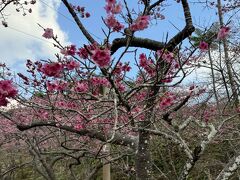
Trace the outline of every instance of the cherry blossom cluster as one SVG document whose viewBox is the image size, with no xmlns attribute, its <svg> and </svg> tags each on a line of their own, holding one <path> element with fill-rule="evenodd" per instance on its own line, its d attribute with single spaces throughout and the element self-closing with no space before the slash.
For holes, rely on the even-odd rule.
<svg viewBox="0 0 240 180">
<path fill-rule="evenodd" d="M 116 66 L 114 70 L 113 69 L 113 74 L 118 75 L 119 75 L 123 72 L 129 72 L 131 70 L 131 66 L 130 68 L 129 63 L 122 64 L 124 63 L 120 62 L 116 65 Z"/>
<path fill-rule="evenodd" d="M 209 46 L 207 42 L 203 41 L 202 40 L 199 44 L 199 49 L 203 52 L 207 51 L 209 48 Z"/>
<path fill-rule="evenodd" d="M 176 96 L 172 93 L 170 92 L 166 92 L 160 99 L 160 103 L 159 105 L 160 109 L 164 110 L 165 109 L 173 105 L 176 100 Z"/>
<path fill-rule="evenodd" d="M 111 56 L 110 51 L 109 49 L 104 49 L 96 48 L 96 49 L 92 51 L 91 59 L 101 68 L 105 68 L 109 66 L 111 60 Z"/>
<path fill-rule="evenodd" d="M 89 54 L 86 48 L 82 47 L 83 48 L 79 48 L 78 52 L 76 52 L 80 58 L 85 59 L 87 59 L 89 55 Z"/>
<path fill-rule="evenodd" d="M 107 87 L 109 87 L 109 83 L 107 79 L 102 77 L 94 77 L 90 79 L 91 84 L 93 84 L 95 86 L 102 86 L 100 85 Z"/>
<path fill-rule="evenodd" d="M 162 59 L 165 62 L 170 65 L 168 71 L 166 75 L 162 80 L 162 82 L 167 83 L 173 82 L 172 81 L 176 70 L 178 70 L 180 66 L 176 59 L 175 60 L 174 53 L 170 52 L 166 50 L 158 50 L 156 53 L 158 57 Z"/>
<path fill-rule="evenodd" d="M 73 59 L 69 59 L 64 63 L 66 64 L 64 64 L 66 69 L 68 70 L 72 70 L 77 69 L 80 67 L 80 63 L 76 61 L 73 60 Z"/>
<path fill-rule="evenodd" d="M 224 39 L 229 35 L 230 31 L 230 27 L 224 26 L 223 27 L 219 29 L 217 36 L 218 41 L 219 40 L 223 40 Z M 209 44 L 207 42 L 203 41 L 202 40 L 199 44 L 199 49 L 203 52 L 207 51 L 209 48 Z"/>
<path fill-rule="evenodd" d="M 16 97 L 18 91 L 17 90 L 13 85 L 11 80 L 0 80 L 0 106 L 7 106 L 8 102 L 7 98 L 12 98 Z"/>
<path fill-rule="evenodd" d="M 134 23 L 130 26 L 130 30 L 135 31 L 140 31 L 145 29 L 148 28 L 149 23 L 150 19 L 150 16 L 146 15 L 142 16 L 139 16 Z"/>
<path fill-rule="evenodd" d="M 85 11 L 85 7 L 76 6 L 72 5 L 72 7 L 75 11 L 75 12 L 79 13 L 81 18 L 89 18 L 90 17 L 90 13 Z"/>
<path fill-rule="evenodd" d="M 61 53 L 66 56 L 74 56 L 76 54 L 77 50 L 75 45 L 71 45 L 69 46 L 68 46 L 61 50 Z"/>
<path fill-rule="evenodd" d="M 66 56 L 73 56 L 76 54 L 78 54 L 81 58 L 85 59 L 89 58 L 89 53 L 91 53 L 91 59 L 101 68 L 105 68 L 109 66 L 111 58 L 110 50 L 106 48 L 105 49 L 101 49 L 94 44 L 92 45 L 90 45 L 83 48 L 79 48 L 78 51 L 75 45 L 72 45 L 68 46 L 61 50 L 61 53 Z M 49 64 L 45 64 L 41 69 L 41 73 L 42 72 L 46 75 L 52 77 L 59 77 L 60 74 L 63 69 L 63 66 L 59 63 L 53 63 Z M 70 70 L 79 67 L 79 64 L 74 61 L 68 61 L 67 65 L 65 66 Z M 45 31 L 44 32 L 43 37 L 48 38 L 53 38 L 53 33 L 52 29 L 48 28 L 43 30 Z"/>
<path fill-rule="evenodd" d="M 108 14 L 119 14 L 122 10 L 122 6 L 120 2 L 118 4 L 116 0 L 106 0 L 106 4 L 104 8 Z"/>
<path fill-rule="evenodd" d="M 77 82 L 75 85 L 74 91 L 75 90 L 77 92 L 83 93 L 87 93 L 89 89 L 88 84 L 87 82 Z"/>
<path fill-rule="evenodd" d="M 48 81 L 46 82 L 47 90 L 51 92 L 52 91 L 56 91 L 54 90 L 58 91 L 62 91 L 65 90 L 68 84 L 67 82 L 63 81 L 55 80 L 57 81 L 52 82 Z"/>
<path fill-rule="evenodd" d="M 61 73 L 63 72 L 63 68 L 64 68 L 62 64 L 58 62 L 52 62 L 54 63 L 49 63 L 43 64 L 40 70 L 41 72 L 47 76 L 52 77 L 61 77 Z"/>
<path fill-rule="evenodd" d="M 115 15 L 120 13 L 122 10 L 122 6 L 120 2 L 118 4 L 116 0 L 106 0 L 106 4 L 104 8 L 105 9 L 107 14 L 107 18 L 105 18 L 105 22 L 108 27 L 113 29 L 113 31 L 118 31 L 116 32 L 122 31 L 120 30 L 124 28 L 124 24 L 123 26 L 116 18 Z"/>
<path fill-rule="evenodd" d="M 109 14 L 105 20 L 105 22 L 108 27 L 114 29 L 112 30 L 118 32 L 121 31 L 124 27 L 124 25 L 123 25 L 117 20 L 113 14 L 110 15 Z"/>
<path fill-rule="evenodd" d="M 161 57 L 165 62 L 170 64 L 174 62 L 175 61 L 174 54 L 173 53 L 166 50 L 165 51 L 161 50 L 158 50 L 156 54 L 159 56 L 157 57 Z"/>
<path fill-rule="evenodd" d="M 56 102 L 56 106 L 61 108 L 74 109 L 78 106 L 73 102 L 68 102 L 66 101 L 60 100 Z"/>
<path fill-rule="evenodd" d="M 68 70 L 73 70 L 79 68 L 80 66 L 79 62 L 75 61 L 71 59 L 63 63 L 56 62 L 46 63 L 42 65 L 40 65 L 39 71 L 43 73 L 45 76 L 58 78 L 62 76 L 61 75 L 64 70 L 65 67 Z"/>
<path fill-rule="evenodd" d="M 225 38 L 229 35 L 230 31 L 230 27 L 224 26 L 221 28 L 220 29 L 218 33 L 217 38 L 217 39 L 221 40 Z"/>
<path fill-rule="evenodd" d="M 139 64 L 150 76 L 154 76 L 155 72 L 155 66 L 153 60 L 149 58 L 148 59 L 144 53 L 143 53 L 139 55 Z"/>
</svg>

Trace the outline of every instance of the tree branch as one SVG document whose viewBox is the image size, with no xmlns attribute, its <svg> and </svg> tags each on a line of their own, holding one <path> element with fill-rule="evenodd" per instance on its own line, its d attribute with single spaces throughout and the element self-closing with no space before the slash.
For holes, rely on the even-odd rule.
<svg viewBox="0 0 240 180">
<path fill-rule="evenodd" d="M 70 132 L 83 136 L 87 136 L 104 142 L 108 142 L 106 141 L 111 138 L 112 133 L 110 132 L 109 131 L 106 135 L 102 132 L 94 130 L 86 129 L 77 130 L 72 127 L 63 125 L 57 125 L 57 122 L 34 122 L 33 124 L 27 125 L 18 124 L 17 127 L 20 131 L 23 131 L 37 127 L 41 127 L 46 126 L 54 127 Z M 129 146 L 133 148 L 135 147 L 137 143 L 137 139 L 133 136 L 130 136 L 125 134 L 115 133 L 115 135 L 111 142 L 110 143 L 118 145 Z"/>
<path fill-rule="evenodd" d="M 146 38 L 133 37 L 129 44 L 129 47 L 137 47 L 144 48 L 155 51 L 162 49 L 164 47 L 164 43 Z M 111 54 L 114 54 L 119 48 L 124 47 L 126 46 L 128 38 L 118 38 L 114 40 L 113 40 L 111 48 Z"/>
<path fill-rule="evenodd" d="M 62 0 L 62 1 L 68 10 L 69 12 L 72 16 L 79 28 L 83 34 L 88 40 L 88 41 L 92 43 L 92 44 L 97 42 L 89 33 L 81 22 L 77 15 L 71 6 L 68 2 L 67 0 Z"/>
<path fill-rule="evenodd" d="M 239 168 L 240 164 L 240 155 L 239 155 L 235 157 L 231 159 L 231 160 L 219 174 L 215 180 L 224 180 L 222 179 L 226 180 L 229 179 L 230 176 L 233 175 L 234 172 Z"/>
<path fill-rule="evenodd" d="M 167 49 L 169 51 L 173 51 L 178 44 L 182 42 L 185 38 L 189 37 L 195 30 L 195 28 L 192 23 L 192 19 L 189 6 L 187 0 L 182 0 L 182 4 L 184 12 L 185 19 L 186 25 L 183 29 L 182 31 L 181 31 L 177 34 L 171 39 L 170 39 L 168 43 L 166 44 L 162 42 L 157 41 L 145 38 L 143 38 L 133 37 L 131 43 L 130 41 L 129 47 L 137 47 L 144 48 L 155 51 L 159 50 L 163 48 Z M 126 46 L 127 42 L 127 38 L 118 38 L 114 40 L 113 40 L 111 48 L 111 54 L 113 54 L 120 48 Z"/>
<path fill-rule="evenodd" d="M 174 108 L 171 110 L 167 112 L 163 115 L 163 120 L 164 120 L 169 124 L 171 124 L 172 119 L 168 117 L 172 114 L 172 113 L 177 111 L 186 104 L 191 96 L 189 95 L 187 96 L 186 97 L 180 104 L 179 104 Z"/>
</svg>

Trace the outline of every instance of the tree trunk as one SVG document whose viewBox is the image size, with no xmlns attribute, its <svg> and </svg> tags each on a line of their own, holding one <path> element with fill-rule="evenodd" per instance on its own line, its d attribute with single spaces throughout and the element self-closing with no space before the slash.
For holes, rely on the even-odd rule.
<svg viewBox="0 0 240 180">
<path fill-rule="evenodd" d="M 108 164 L 104 164 L 103 167 L 103 180 L 111 180 L 111 176 L 109 175 L 111 175 L 110 171 L 111 173 L 110 167 L 110 163 L 107 163 Z M 104 144 L 103 150 L 106 154 L 110 154 L 110 144 L 106 144 L 105 146 Z M 106 161 L 105 159 L 103 159 L 103 163 L 106 163 L 108 160 L 109 162 L 109 157 L 110 156 L 106 157 Z"/>
<path fill-rule="evenodd" d="M 209 59 L 211 68 L 212 82 L 213 86 L 213 90 L 215 98 L 217 105 L 217 110 L 219 107 L 219 101 L 217 92 L 216 88 L 215 77 L 213 66 L 213 62 L 210 50 L 209 48 L 208 53 Z"/>
<path fill-rule="evenodd" d="M 138 144 L 135 161 L 136 173 L 136 179 L 139 180 L 150 180 L 152 175 L 152 167 L 151 169 L 152 164 L 151 160 L 151 156 L 150 151 L 151 153 L 150 144 L 150 136 L 149 132 L 143 130 L 146 129 L 150 129 L 151 127 L 151 121 L 153 116 L 153 112 L 155 105 L 156 96 L 160 88 L 158 87 L 151 87 L 153 88 L 149 88 L 148 92 L 146 105 L 145 108 L 149 110 L 147 111 L 146 112 L 145 116 L 145 120 L 139 123 L 139 129 L 140 127 L 139 134 L 139 139 Z"/>
<path fill-rule="evenodd" d="M 233 75 L 231 68 L 231 63 L 229 57 L 228 51 L 228 47 L 226 39 L 224 37 L 223 42 L 224 53 L 226 68 L 227 66 L 227 71 L 230 84 L 231 89 L 232 91 L 232 95 L 234 100 L 234 104 L 237 109 L 238 107 L 239 102 L 238 98 L 238 95 L 234 80 Z M 218 8 L 218 12 L 220 25 L 222 28 L 224 24 L 223 22 L 223 18 L 222 9 L 221 0 L 217 0 Z"/>
<path fill-rule="evenodd" d="M 150 146 L 150 136 L 148 132 L 144 131 L 140 131 L 139 134 L 139 142 L 137 151 L 136 156 L 135 164 L 136 168 L 136 179 L 139 180 L 149 180 L 151 175 L 151 165 Z M 142 122 L 142 123 L 141 127 L 143 128 L 148 126 L 150 124 L 147 122 Z"/>
</svg>

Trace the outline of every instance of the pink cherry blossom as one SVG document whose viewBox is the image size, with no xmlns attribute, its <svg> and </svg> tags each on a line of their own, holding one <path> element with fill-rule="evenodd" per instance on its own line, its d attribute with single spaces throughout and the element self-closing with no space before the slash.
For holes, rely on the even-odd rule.
<svg viewBox="0 0 240 180">
<path fill-rule="evenodd" d="M 17 91 L 15 87 L 12 85 L 12 81 L 8 80 L 1 80 L 0 83 L 0 97 L 5 97 L 12 98 L 16 96 L 17 95 Z"/>
<path fill-rule="evenodd" d="M 7 106 L 8 102 L 9 102 L 6 98 L 0 97 L 0 107 L 3 106 Z"/>
<path fill-rule="evenodd" d="M 87 48 L 79 48 L 78 52 L 76 52 L 79 56 L 79 57 L 83 59 L 87 59 L 89 54 L 87 50 L 85 49 Z"/>
<path fill-rule="evenodd" d="M 78 131 L 84 128 L 85 127 L 81 124 L 76 124 L 75 126 L 74 124 L 74 129 L 78 130 Z"/>
<path fill-rule="evenodd" d="M 113 7 L 111 6 L 113 5 L 105 4 L 107 5 L 103 8 L 106 10 L 107 14 L 111 13 Z"/>
<path fill-rule="evenodd" d="M 80 67 L 80 63 L 76 61 L 72 60 L 71 60 L 67 61 L 67 63 L 65 65 L 68 70 L 72 70 Z"/>
<path fill-rule="evenodd" d="M 60 77 L 61 72 L 62 74 L 63 68 L 62 64 L 61 64 L 57 62 L 55 64 L 55 62 L 53 63 L 47 63 L 42 66 L 40 70 L 47 76 L 52 77 Z"/>
<path fill-rule="evenodd" d="M 50 83 L 52 82 L 47 81 L 46 86 L 47 86 L 47 90 L 50 91 L 50 92 L 55 90 L 56 88 L 56 84 L 54 83 Z"/>
<path fill-rule="evenodd" d="M 113 31 L 117 31 L 118 32 L 125 27 L 116 19 L 114 15 L 109 15 L 105 20 L 105 22 L 108 27 L 113 29 Z"/>
<path fill-rule="evenodd" d="M 103 68 L 108 66 L 110 62 L 111 59 L 110 50 L 106 49 L 102 49 L 104 50 L 97 48 L 99 49 L 94 50 L 92 55 L 91 57 L 95 63 L 99 65 L 100 68 Z"/>
<path fill-rule="evenodd" d="M 116 4 L 116 0 L 106 0 L 106 3 L 110 5 L 112 5 Z"/>
<path fill-rule="evenodd" d="M 45 38 L 50 39 L 54 37 L 53 31 L 54 30 L 50 28 L 46 28 L 45 30 L 44 28 L 44 34 L 42 36 Z"/>
<path fill-rule="evenodd" d="M 218 33 L 217 38 L 217 39 L 221 40 L 225 38 L 229 35 L 230 31 L 230 27 L 225 26 L 221 28 Z"/>
<path fill-rule="evenodd" d="M 162 59 L 168 63 L 172 63 L 174 59 L 174 54 L 172 52 L 168 52 L 163 54 Z"/>
<path fill-rule="evenodd" d="M 144 16 L 139 16 L 136 20 L 130 27 L 131 30 L 134 31 L 138 31 L 143 30 L 147 28 L 148 28 L 150 17 L 151 16 L 146 16 L 146 15 Z"/>
<path fill-rule="evenodd" d="M 122 7 L 121 3 L 119 3 L 115 5 L 112 9 L 112 13 L 114 14 L 118 14 L 122 11 Z"/>
<path fill-rule="evenodd" d="M 129 72 L 131 70 L 131 66 L 130 68 L 129 64 L 125 64 L 122 66 L 122 70 L 125 72 Z"/>
<path fill-rule="evenodd" d="M 1 80 L 0 83 L 0 106 L 6 106 L 8 104 L 8 100 L 5 98 L 13 98 L 17 95 L 17 91 L 15 87 L 12 85 L 12 81 L 8 80 Z"/>
<path fill-rule="evenodd" d="M 76 54 L 77 48 L 76 50 L 76 45 L 71 45 L 69 46 L 68 46 L 65 48 L 61 50 L 61 53 L 65 55 L 65 56 L 69 56 L 67 55 L 72 56 L 74 56 Z"/>
<path fill-rule="evenodd" d="M 78 92 L 84 93 L 88 92 L 89 88 L 88 89 L 88 84 L 85 82 L 78 82 L 75 87 L 74 90 Z"/>
<path fill-rule="evenodd" d="M 145 71 L 151 76 L 153 76 L 155 73 L 155 69 L 154 64 L 152 60 L 153 59 L 147 59 L 146 55 L 143 53 L 141 54 L 140 54 L 139 58 L 140 60 L 139 65 L 144 68 Z"/>
<path fill-rule="evenodd" d="M 199 45 L 199 49 L 202 51 L 207 51 L 209 47 L 208 43 L 204 42 L 206 41 L 201 41 Z"/>
</svg>

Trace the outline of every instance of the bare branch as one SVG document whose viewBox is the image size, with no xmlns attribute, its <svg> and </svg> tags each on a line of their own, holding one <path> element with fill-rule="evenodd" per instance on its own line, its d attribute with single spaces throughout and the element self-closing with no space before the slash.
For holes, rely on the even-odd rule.
<svg viewBox="0 0 240 180">
<path fill-rule="evenodd" d="M 88 40 L 88 41 L 92 43 L 92 44 L 97 42 L 89 33 L 81 22 L 77 15 L 67 0 L 62 0 L 62 1 L 68 10 L 70 14 L 71 14 L 79 28 L 83 34 Z"/>
<path fill-rule="evenodd" d="M 37 127 L 41 127 L 46 126 L 55 127 L 60 129 L 65 130 L 69 132 L 75 133 L 82 136 L 87 136 L 91 138 L 97 139 L 104 142 L 107 142 L 107 139 L 110 139 L 112 135 L 112 133 L 110 132 L 105 136 L 103 132 L 98 131 L 94 130 L 83 129 L 79 130 L 74 129 L 73 127 L 61 125 L 59 127 L 56 122 L 35 122 L 30 125 L 24 125 L 18 124 L 17 127 L 20 131 L 23 131 Z M 115 133 L 115 135 L 111 142 L 113 144 L 128 146 L 133 148 L 136 146 L 137 142 L 136 138 L 134 136 L 130 136 L 125 134 Z"/>
</svg>

